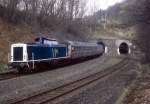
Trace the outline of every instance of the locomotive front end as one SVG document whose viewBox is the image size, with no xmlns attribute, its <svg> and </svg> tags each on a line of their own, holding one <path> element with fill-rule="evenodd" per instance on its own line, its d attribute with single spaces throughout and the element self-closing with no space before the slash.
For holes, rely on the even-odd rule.
<svg viewBox="0 0 150 104">
<path fill-rule="evenodd" d="M 27 65 L 25 64 L 28 62 L 27 51 L 27 44 L 18 43 L 16 44 L 12 44 L 11 47 L 10 54 L 8 60 L 9 58 L 8 62 L 9 61 L 8 67 L 11 69 L 17 69 L 17 70 L 21 68 L 21 66 Z"/>
<path fill-rule="evenodd" d="M 12 44 L 11 47 L 10 60 L 9 59 L 10 63 L 12 63 L 17 62 L 15 63 L 20 62 L 27 62 L 27 44 L 23 44 L 19 43 L 17 44 Z"/>
</svg>

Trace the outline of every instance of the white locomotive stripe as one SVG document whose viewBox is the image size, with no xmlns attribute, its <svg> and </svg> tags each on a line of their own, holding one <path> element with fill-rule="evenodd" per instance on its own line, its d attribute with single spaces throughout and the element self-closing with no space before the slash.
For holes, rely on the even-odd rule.
<svg viewBox="0 0 150 104">
<path fill-rule="evenodd" d="M 71 58 L 67 56 L 68 57 L 64 57 L 54 58 L 50 58 L 46 59 L 34 60 L 22 61 L 12 61 L 15 62 L 31 62 L 36 61 L 34 62 L 39 61 L 48 61 L 49 59 L 49 61 L 57 59 L 62 59 Z"/>
</svg>

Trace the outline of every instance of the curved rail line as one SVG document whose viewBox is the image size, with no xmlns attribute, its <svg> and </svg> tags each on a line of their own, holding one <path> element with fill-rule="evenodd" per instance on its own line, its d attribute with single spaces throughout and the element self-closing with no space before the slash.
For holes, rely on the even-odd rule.
<svg viewBox="0 0 150 104">
<path fill-rule="evenodd" d="M 34 95 L 27 97 L 29 98 L 17 99 L 17 100 L 10 103 L 14 104 L 35 104 L 36 103 L 40 104 L 44 104 L 55 100 L 59 98 L 64 96 L 65 95 L 70 94 L 72 92 L 77 90 L 78 89 L 86 87 L 88 85 L 101 79 L 109 76 L 118 71 L 125 69 L 125 65 L 126 67 L 129 63 L 129 61 L 127 58 L 123 60 L 119 63 L 108 68 L 104 70 L 94 74 L 82 79 L 80 79 L 76 81 L 70 83 L 66 85 L 61 86 L 57 88 L 50 90 L 48 90 L 44 92 Z"/>
<path fill-rule="evenodd" d="M 41 72 L 50 71 L 48 70 L 45 69 L 41 70 L 37 70 L 33 71 L 29 72 L 31 71 L 28 72 L 20 73 L 16 70 L 7 71 L 7 72 L 0 73 L 0 81 L 5 80 L 11 79 L 24 76 L 29 75 L 36 74 Z M 97 57 L 90 57 L 86 59 L 76 60 L 75 60 L 72 62 L 62 63 L 58 65 L 57 64 L 54 68 L 54 66 L 50 66 L 51 70 L 63 67 L 73 65 L 87 61 L 93 59 Z"/>
</svg>

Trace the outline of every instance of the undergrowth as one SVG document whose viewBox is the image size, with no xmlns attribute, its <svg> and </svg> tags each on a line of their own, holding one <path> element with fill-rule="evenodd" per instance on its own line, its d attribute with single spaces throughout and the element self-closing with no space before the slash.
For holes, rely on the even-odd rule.
<svg viewBox="0 0 150 104">
<path fill-rule="evenodd" d="M 5 64 L 0 63 L 0 72 L 3 72 L 7 70 L 7 65 Z"/>
</svg>

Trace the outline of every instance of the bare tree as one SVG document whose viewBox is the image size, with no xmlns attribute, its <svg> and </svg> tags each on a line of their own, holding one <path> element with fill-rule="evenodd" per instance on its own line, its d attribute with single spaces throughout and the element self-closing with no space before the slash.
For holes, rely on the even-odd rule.
<svg viewBox="0 0 150 104">
<path fill-rule="evenodd" d="M 15 23 L 17 22 L 15 21 L 20 22 L 18 21 L 26 23 L 30 25 L 46 27 L 51 27 L 55 26 L 55 27 L 59 25 L 63 27 L 61 28 L 66 28 L 66 27 L 70 28 L 74 26 L 72 25 L 77 25 L 82 23 L 82 18 L 83 18 L 86 11 L 86 1 L 84 0 L 0 0 L 0 6 L 1 4 L 4 8 L 5 6 L 5 15 L 9 21 L 10 20 Z M 4 19 L 6 19 L 5 17 Z M 80 24 L 79 26 L 81 26 Z"/>
</svg>

